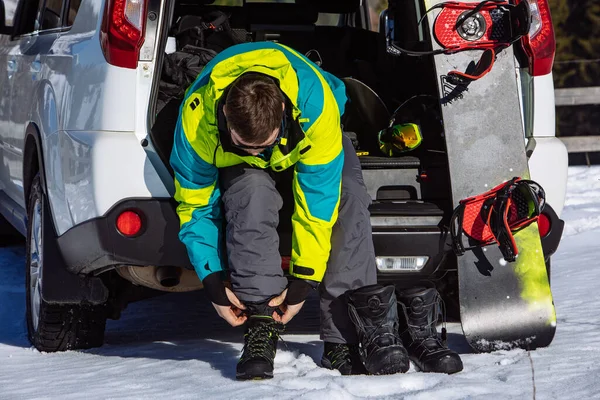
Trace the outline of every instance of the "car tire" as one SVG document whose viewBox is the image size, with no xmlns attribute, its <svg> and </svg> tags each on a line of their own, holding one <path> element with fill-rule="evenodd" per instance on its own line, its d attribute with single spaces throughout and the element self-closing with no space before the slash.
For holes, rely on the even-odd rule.
<svg viewBox="0 0 600 400">
<path fill-rule="evenodd" d="M 103 344 L 106 321 L 106 310 L 104 306 L 81 304 L 51 304 L 43 300 L 43 266 L 53 262 L 63 262 L 60 260 L 44 259 L 44 240 L 54 240 L 54 238 L 43 238 L 44 224 L 52 223 L 48 212 L 47 199 L 43 192 L 40 178 L 38 174 L 33 181 L 29 198 L 26 246 L 26 318 L 29 340 L 39 351 L 50 352 L 97 347 Z"/>
</svg>

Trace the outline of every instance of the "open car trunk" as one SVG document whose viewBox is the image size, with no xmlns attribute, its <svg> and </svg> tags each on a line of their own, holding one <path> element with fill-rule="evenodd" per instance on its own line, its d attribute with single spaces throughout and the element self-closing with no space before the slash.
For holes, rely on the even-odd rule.
<svg viewBox="0 0 600 400">
<path fill-rule="evenodd" d="M 369 31 L 366 8 L 357 1 L 325 1 L 309 0 L 295 3 L 246 3 L 240 6 L 191 5 L 180 2 L 175 4 L 173 21 L 184 15 L 198 15 L 217 8 L 230 16 L 230 24 L 237 37 L 250 41 L 273 40 L 289 46 L 318 63 L 322 68 L 345 81 L 349 100 L 342 120 L 344 132 L 353 139 L 360 159 L 367 188 L 373 200 L 371 211 L 374 232 L 393 228 L 416 227 L 439 230 L 451 211 L 449 180 L 442 121 L 440 116 L 435 74 L 432 59 L 428 57 L 395 57 L 387 54 L 384 33 Z M 424 140 L 418 149 L 392 157 L 387 156 L 379 149 L 378 132 L 388 126 L 394 110 L 398 121 L 419 123 Z M 171 102 L 158 113 L 150 135 L 159 154 L 167 165 L 173 142 L 173 135 L 180 102 Z M 413 2 L 406 2 L 406 26 L 415 28 L 407 29 L 406 40 L 414 47 L 419 47 L 416 15 Z M 282 254 L 289 254 L 289 243 L 282 239 Z M 287 230 L 286 224 L 281 220 L 280 230 Z M 428 47 L 429 43 L 423 42 L 421 46 Z"/>
</svg>

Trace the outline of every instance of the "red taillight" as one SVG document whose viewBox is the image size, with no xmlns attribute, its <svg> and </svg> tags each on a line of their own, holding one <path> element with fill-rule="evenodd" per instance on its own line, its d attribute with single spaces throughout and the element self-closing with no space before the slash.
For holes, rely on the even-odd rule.
<svg viewBox="0 0 600 400">
<path fill-rule="evenodd" d="M 126 68 L 136 68 L 139 57 L 140 49 L 144 40 L 144 34 L 146 15 L 146 0 L 107 0 L 107 6 L 104 15 L 101 32 L 101 44 L 106 60 L 113 65 Z"/>
<path fill-rule="evenodd" d="M 534 76 L 539 76 L 551 73 L 555 54 L 556 45 L 554 32 L 548 0 L 522 0 L 528 1 L 531 12 L 532 22 L 528 36 L 523 37 L 522 42 L 529 59 L 530 74 Z"/>
<path fill-rule="evenodd" d="M 287 256 L 282 256 L 282 269 L 285 270 L 289 270 L 290 260 L 291 262 L 291 257 Z"/>
<path fill-rule="evenodd" d="M 546 214 L 543 213 L 539 215 L 538 221 L 538 225 L 539 233 L 542 238 L 546 236 L 547 236 L 551 229 L 551 222 L 549 218 Z"/>
<path fill-rule="evenodd" d="M 117 219 L 116 224 L 117 229 L 121 234 L 125 236 L 130 237 L 137 235 L 141 231 L 142 227 L 142 220 L 139 214 L 133 211 L 129 210 L 130 211 L 125 211 L 120 214 Z"/>
</svg>

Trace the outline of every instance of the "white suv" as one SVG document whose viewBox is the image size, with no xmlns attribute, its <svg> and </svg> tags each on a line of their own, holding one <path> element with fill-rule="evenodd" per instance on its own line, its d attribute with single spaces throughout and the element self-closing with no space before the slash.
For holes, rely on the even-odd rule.
<svg viewBox="0 0 600 400">
<path fill-rule="evenodd" d="M 165 291 L 184 291 L 202 288 L 178 237 L 179 222 L 175 212 L 173 176 L 168 165 L 174 120 L 155 113 L 162 67 L 170 27 L 177 18 L 219 8 L 229 14 L 232 28 L 243 32 L 247 40 L 278 40 L 303 52 L 318 50 L 323 68 L 341 77 L 352 76 L 370 85 L 389 104 L 412 95 L 411 90 L 428 90 L 437 97 L 436 83 L 432 80 L 418 88 L 393 72 L 399 61 L 389 60 L 383 35 L 369 30 L 368 6 L 362 0 L 298 0 L 294 3 L 196 0 L 42 0 L 0 0 L 0 214 L 27 239 L 27 322 L 30 340 L 39 350 L 52 351 L 102 345 L 106 318 L 116 318 L 128 302 L 145 297 L 144 288 Z M 374 202 L 372 209 L 375 248 L 378 255 L 403 257 L 402 243 L 422 251 L 424 262 L 393 274 L 381 274 L 382 279 L 391 280 L 449 276 L 449 248 L 440 251 L 440 223 L 452 213 L 447 174 L 443 163 L 433 162 L 416 154 L 395 160 L 373 157 L 363 164 L 365 180 Z M 559 226 L 566 188 L 567 156 L 564 146 L 554 135 L 554 110 L 551 68 L 554 54 L 553 33 L 546 0 L 529 0 L 535 18 L 529 40 L 523 42 L 531 61 L 516 65 L 520 83 L 524 126 L 529 143 L 531 176 L 546 188 L 550 223 Z M 414 60 L 403 65 L 415 78 L 432 76 L 433 63 Z M 555 229 L 551 241 L 548 257 L 558 245 L 561 229 Z M 417 15 L 407 7 L 401 18 L 416 20 Z M 390 0 L 398 10 L 411 2 Z M 282 240 L 281 255 L 289 254 L 286 240 Z M 426 170 L 430 180 L 414 179 Z M 392 234 L 377 235 L 379 229 Z"/>
</svg>

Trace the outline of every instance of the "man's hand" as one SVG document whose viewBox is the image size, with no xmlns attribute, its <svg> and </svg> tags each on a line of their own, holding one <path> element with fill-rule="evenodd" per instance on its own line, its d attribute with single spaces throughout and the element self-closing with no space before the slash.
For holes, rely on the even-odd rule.
<svg viewBox="0 0 600 400">
<path fill-rule="evenodd" d="M 228 299 L 231 305 L 225 306 L 216 304 L 213 302 L 212 304 L 219 316 L 229 323 L 233 327 L 239 326 L 245 323 L 248 317 L 242 311 L 246 308 L 229 288 L 225 287 L 225 291 Z"/>
<path fill-rule="evenodd" d="M 286 325 L 300 310 L 304 306 L 305 300 L 297 304 L 291 305 L 285 303 L 285 299 L 287 295 L 288 289 L 285 289 L 280 295 L 274 298 L 269 302 L 269 306 L 274 307 L 278 307 L 285 314 L 280 315 L 276 312 L 273 313 L 273 319 Z"/>
<path fill-rule="evenodd" d="M 307 281 L 301 280 L 293 280 L 290 284 L 280 295 L 274 298 L 269 302 L 269 306 L 274 307 L 278 307 L 284 314 L 280 315 L 276 312 L 273 313 L 273 318 L 277 321 L 286 324 L 301 310 L 312 287 Z"/>
<path fill-rule="evenodd" d="M 235 327 L 241 325 L 247 320 L 247 316 L 241 312 L 247 308 L 225 284 L 222 280 L 220 272 L 215 272 L 204 278 L 202 282 L 204 286 L 205 293 L 213 305 L 219 316 L 229 323 L 231 325 Z"/>
</svg>

